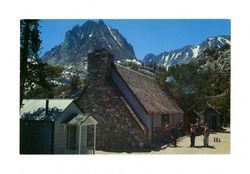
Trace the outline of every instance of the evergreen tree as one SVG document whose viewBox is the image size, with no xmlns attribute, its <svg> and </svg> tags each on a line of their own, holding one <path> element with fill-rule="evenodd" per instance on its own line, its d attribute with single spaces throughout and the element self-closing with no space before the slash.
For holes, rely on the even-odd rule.
<svg viewBox="0 0 250 174">
<path fill-rule="evenodd" d="M 58 67 L 54 67 L 42 62 L 40 58 L 38 57 L 38 53 L 40 49 L 41 43 L 39 25 L 39 20 L 21 20 L 20 23 L 20 81 L 20 107 L 22 104 L 22 100 L 25 98 L 53 98 L 54 94 L 52 86 L 48 81 L 48 77 L 55 77 L 59 75 L 63 70 L 62 68 Z"/>
<path fill-rule="evenodd" d="M 208 108 L 208 103 L 216 110 L 220 112 L 222 120 L 221 120 L 224 125 L 230 123 L 230 68 L 225 70 L 217 69 L 212 66 L 220 57 L 220 61 L 226 62 L 229 55 L 228 53 L 230 50 L 230 45 L 227 44 L 220 48 L 213 48 L 207 49 L 198 62 L 191 62 L 187 64 L 176 65 L 169 67 L 167 72 L 163 71 L 159 69 L 160 73 L 157 73 L 156 79 L 162 89 L 168 93 L 179 105 L 183 109 L 188 120 L 193 120 L 194 114 L 192 113 L 192 109 L 202 113 Z M 165 82 L 166 77 L 170 77 L 168 76 L 172 76 L 176 79 L 176 83 Z"/>
<path fill-rule="evenodd" d="M 38 52 L 40 48 L 41 42 L 41 41 L 39 37 L 40 32 L 39 29 L 39 25 L 38 20 L 21 20 L 20 23 L 20 74 L 20 106 L 22 103 L 22 101 L 28 88 L 32 86 L 33 85 L 32 81 L 37 78 L 35 78 L 33 80 L 32 67 L 33 69 L 32 62 L 35 66 L 35 62 L 38 58 Z M 29 69 L 30 66 L 30 71 Z"/>
</svg>

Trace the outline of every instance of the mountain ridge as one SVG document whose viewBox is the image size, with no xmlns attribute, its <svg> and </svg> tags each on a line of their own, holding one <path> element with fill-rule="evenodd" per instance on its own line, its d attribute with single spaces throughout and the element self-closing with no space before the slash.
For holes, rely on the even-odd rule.
<svg viewBox="0 0 250 174">
<path fill-rule="evenodd" d="M 218 35 L 220 36 L 209 37 L 199 44 L 193 45 L 187 45 L 178 49 L 176 49 L 169 51 L 165 51 L 161 53 L 158 55 L 156 55 L 152 53 L 147 54 L 143 59 L 144 64 L 156 64 L 161 65 L 165 67 L 167 67 L 178 64 L 187 63 L 188 63 L 194 59 L 195 59 L 201 54 L 208 48 L 220 47 L 226 44 L 231 44 L 230 37 L 231 36 L 225 35 Z"/>
</svg>

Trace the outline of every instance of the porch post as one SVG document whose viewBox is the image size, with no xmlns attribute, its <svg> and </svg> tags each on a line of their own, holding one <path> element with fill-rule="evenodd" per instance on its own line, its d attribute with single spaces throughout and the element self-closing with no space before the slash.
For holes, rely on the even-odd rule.
<svg viewBox="0 0 250 174">
<path fill-rule="evenodd" d="M 79 141 L 78 139 L 79 143 L 79 155 L 81 152 L 81 125 L 79 125 Z"/>
<path fill-rule="evenodd" d="M 96 125 L 94 125 L 94 139 L 93 143 L 94 141 L 93 145 L 94 143 L 93 148 L 93 154 L 95 154 L 96 142 Z"/>
<path fill-rule="evenodd" d="M 69 127 L 67 124 L 66 131 L 66 150 L 69 150 L 70 149 L 69 146 L 70 133 L 69 132 Z"/>
</svg>

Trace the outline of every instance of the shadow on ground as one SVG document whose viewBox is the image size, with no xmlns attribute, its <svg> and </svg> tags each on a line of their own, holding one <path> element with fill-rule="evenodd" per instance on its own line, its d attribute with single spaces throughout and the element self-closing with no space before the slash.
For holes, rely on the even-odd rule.
<svg viewBox="0 0 250 174">
<path fill-rule="evenodd" d="M 171 145 L 172 146 L 168 146 L 164 143 L 156 143 L 154 144 L 150 147 L 148 147 L 140 149 L 129 149 L 131 148 L 125 149 L 97 149 L 105 152 L 123 153 L 134 153 L 141 152 L 143 153 L 155 151 L 160 151 L 166 148 L 177 148 L 182 146 L 179 146 L 175 147 Z"/>
<path fill-rule="evenodd" d="M 206 147 L 202 146 L 196 146 L 194 147 L 189 147 L 192 148 L 206 148 L 215 149 L 215 146 L 210 146 Z"/>
</svg>

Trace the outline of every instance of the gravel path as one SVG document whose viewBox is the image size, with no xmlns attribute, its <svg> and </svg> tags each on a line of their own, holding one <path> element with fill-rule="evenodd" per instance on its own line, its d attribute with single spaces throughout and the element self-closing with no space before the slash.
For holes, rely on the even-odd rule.
<svg viewBox="0 0 250 174">
<path fill-rule="evenodd" d="M 209 146 L 211 147 L 203 147 L 203 136 L 197 136 L 195 140 L 195 146 L 197 147 L 191 148 L 190 145 L 190 137 L 188 136 L 183 137 L 178 140 L 176 148 L 172 147 L 166 147 L 164 146 L 156 150 L 153 150 L 149 152 L 135 152 L 129 153 L 123 152 L 117 153 L 100 151 L 96 151 L 96 154 L 146 154 L 229 154 L 230 152 L 230 132 L 228 128 L 228 132 L 224 133 L 210 133 L 209 140 Z M 220 142 L 214 142 L 214 138 L 216 138 L 220 139 Z"/>
</svg>

